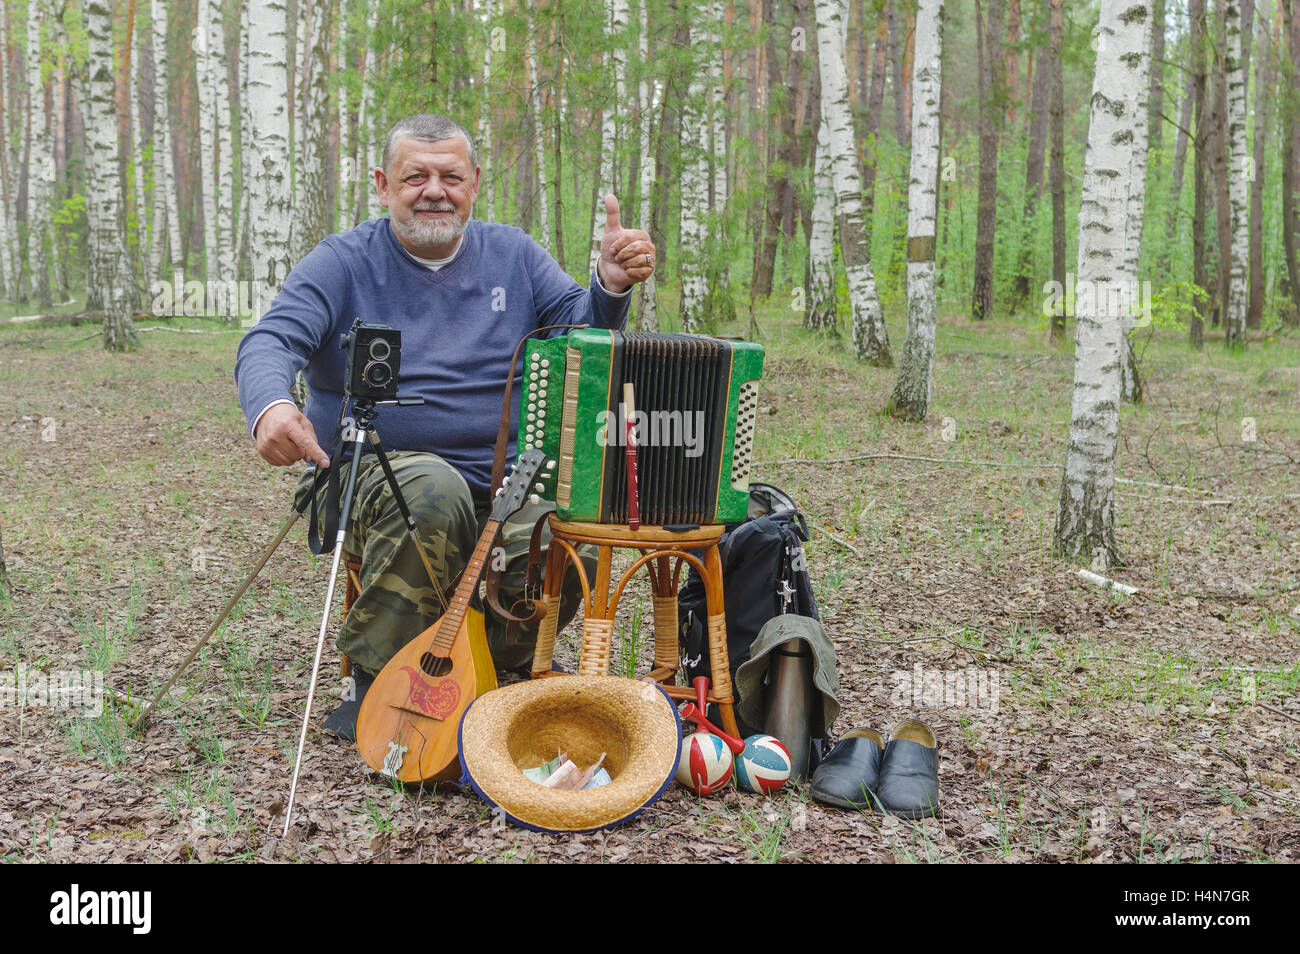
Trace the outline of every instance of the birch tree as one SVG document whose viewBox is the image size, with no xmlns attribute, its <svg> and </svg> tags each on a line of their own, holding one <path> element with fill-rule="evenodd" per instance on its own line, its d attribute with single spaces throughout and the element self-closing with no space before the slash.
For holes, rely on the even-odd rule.
<svg viewBox="0 0 1300 954">
<path fill-rule="evenodd" d="M 42 308 L 51 308 L 53 301 L 50 273 L 51 245 L 50 240 L 52 187 L 54 180 L 54 168 L 49 121 L 46 105 L 42 34 L 43 23 L 47 18 L 47 0 L 28 0 L 26 59 L 29 107 L 28 116 L 27 207 L 28 271 L 31 291 Z"/>
<path fill-rule="evenodd" d="M 704 215 L 708 206 L 710 134 L 706 104 L 707 88 L 703 69 L 693 69 L 680 120 L 681 175 L 680 243 L 678 272 L 681 286 L 680 311 L 681 331 L 692 334 L 701 328 L 707 316 L 708 282 L 705 258 L 707 254 L 707 233 Z M 691 23 L 688 32 L 688 47 L 703 46 L 707 33 Z"/>
<path fill-rule="evenodd" d="M 168 5 L 166 0 L 152 0 L 151 7 L 153 35 L 154 84 L 154 190 L 155 277 L 161 272 L 161 232 L 165 228 L 168 242 L 170 263 L 174 270 L 184 266 L 169 105 L 170 59 L 167 45 L 168 27 Z M 159 223 L 159 216 L 165 217 L 165 222 Z"/>
<path fill-rule="evenodd" d="M 87 39 L 87 58 L 86 97 L 83 105 L 87 152 L 87 208 L 92 254 L 90 278 L 98 292 L 105 315 L 102 338 L 105 349 L 122 350 L 138 345 L 138 337 L 131 314 L 132 279 L 124 251 L 115 74 L 114 69 L 114 38 L 111 0 L 86 0 L 83 10 Z"/>
<path fill-rule="evenodd" d="M 618 108 L 624 102 L 626 54 L 623 44 L 628 20 L 627 0 L 607 0 L 605 30 L 608 51 L 607 63 L 612 66 L 615 81 L 612 102 L 607 100 L 602 109 L 600 164 L 597 176 L 599 187 L 596 197 L 588 272 L 594 272 L 599 258 L 605 225 L 604 196 L 616 190 L 616 178 L 615 161 L 617 152 Z"/>
<path fill-rule="evenodd" d="M 350 221 L 340 227 L 351 228 L 364 218 L 370 218 L 370 212 L 377 203 L 371 172 L 379 158 L 375 135 L 372 128 L 377 74 L 377 57 L 373 55 L 380 3 L 371 2 L 367 18 L 365 33 L 360 43 L 359 68 L 361 91 L 354 148 L 353 163 L 357 180 L 357 200 L 350 215 Z"/>
<path fill-rule="evenodd" d="M 838 324 L 835 298 L 834 245 L 834 193 L 830 165 L 829 132 L 823 109 L 819 118 L 818 135 L 814 163 L 814 184 L 815 196 L 811 216 L 811 225 L 808 249 L 808 262 L 805 279 L 806 292 L 805 327 L 811 330 L 825 329 L 834 333 Z"/>
<path fill-rule="evenodd" d="M 928 413 L 935 348 L 936 303 L 935 272 L 936 216 L 940 143 L 940 105 L 944 0 L 919 0 L 916 17 L 912 88 L 913 92 L 908 230 L 908 325 L 897 383 L 887 408 L 896 417 L 916 421 L 923 420 Z"/>
<path fill-rule="evenodd" d="M 349 227 L 348 221 L 353 205 L 351 191 L 357 178 L 356 170 L 352 165 L 353 151 L 351 117 L 349 106 L 349 82 L 348 69 L 350 0 L 339 0 L 339 12 L 337 40 L 337 67 L 340 77 L 337 89 L 337 122 L 338 126 L 335 230 L 342 231 Z"/>
<path fill-rule="evenodd" d="M 528 32 L 526 48 L 526 68 L 529 87 L 529 106 L 532 116 L 534 156 L 537 184 L 538 200 L 536 204 L 539 215 L 540 231 L 539 244 L 550 253 L 551 247 L 549 183 L 547 169 L 544 113 L 543 109 L 544 93 L 537 69 L 534 33 L 535 25 L 531 9 L 526 7 Z"/>
<path fill-rule="evenodd" d="M 1246 344 L 1246 315 L 1249 302 L 1248 271 L 1249 236 L 1248 181 L 1251 175 L 1250 158 L 1247 146 L 1246 99 L 1246 77 L 1243 63 L 1241 6 L 1239 0 L 1226 0 L 1226 100 L 1231 226 L 1231 248 L 1224 250 L 1230 257 L 1227 303 L 1224 322 L 1226 347 L 1231 348 L 1244 348 Z"/>
<path fill-rule="evenodd" d="M 857 358 L 877 366 L 892 366 L 892 356 L 879 300 L 866 237 L 861 185 L 857 165 L 852 118 L 848 100 L 848 86 L 844 62 L 843 24 L 845 3 L 841 0 L 817 0 L 815 7 L 817 29 L 822 105 L 828 129 L 829 150 L 842 255 L 847 275 L 852 311 L 852 337 Z"/>
<path fill-rule="evenodd" d="M 290 122 L 288 111 L 287 24 L 285 0 L 246 0 L 247 14 L 251 19 L 247 88 L 243 91 L 249 103 L 250 129 L 244 167 L 248 171 L 250 246 L 254 280 L 258 291 L 257 317 L 270 305 L 293 263 L 291 243 L 291 215 L 288 165 Z"/>
<path fill-rule="evenodd" d="M 17 234 L 16 196 L 17 170 L 9 158 L 16 138 L 11 133 L 16 104 L 11 93 L 10 72 L 7 55 L 0 55 L 0 279 L 0 292 L 7 300 L 16 300 L 18 296 Z M 8 4 L 0 4 L 0 47 L 7 48 L 10 23 L 10 8 Z"/>
<path fill-rule="evenodd" d="M 977 44 L 979 48 L 980 95 L 979 100 L 979 176 L 973 289 L 972 293 L 971 316 L 974 320 L 983 320 L 991 313 L 993 304 L 993 272 L 997 215 L 997 169 L 1000 123 L 1003 111 L 1000 90 L 1001 86 L 1003 7 L 1002 0 L 987 0 L 987 23 L 980 20 L 978 0 L 976 6 Z"/>
<path fill-rule="evenodd" d="M 1138 98 L 1137 107 L 1147 119 L 1134 125 L 1134 138 L 1131 172 L 1125 180 L 1128 184 L 1124 262 L 1125 278 L 1136 302 L 1139 289 L 1141 241 L 1143 232 L 1148 154 L 1149 122 L 1149 85 L 1147 81 L 1150 70 L 1150 40 L 1152 28 L 1152 16 L 1145 18 L 1140 70 L 1143 78 L 1143 87 L 1137 93 Z M 1125 402 L 1137 404 L 1142 402 L 1142 388 L 1135 351 L 1130 337 L 1136 323 L 1133 315 L 1124 315 L 1124 332 L 1120 353 L 1121 398 Z"/>
<path fill-rule="evenodd" d="M 639 127 L 641 159 L 640 164 L 640 207 L 639 221 L 642 227 L 649 230 L 651 221 L 651 195 L 655 181 L 655 172 L 651 150 L 652 117 L 655 109 L 653 93 L 654 87 L 646 78 L 650 75 L 648 55 L 648 0 L 639 0 L 639 52 L 641 67 L 638 96 L 640 110 Z M 637 330 L 644 332 L 659 332 L 656 295 L 655 272 L 638 286 Z M 542 153 L 539 128 L 539 158 Z"/>
<path fill-rule="evenodd" d="M 1071 422 L 1054 535 L 1055 548 L 1064 557 L 1093 556 L 1095 568 L 1121 562 L 1114 535 L 1114 484 L 1120 398 L 1120 350 L 1126 306 L 1125 281 L 1126 224 L 1130 190 L 1125 186 L 1132 170 L 1136 125 L 1146 125 L 1146 115 L 1139 105 L 1139 93 L 1144 89 L 1145 37 L 1150 14 L 1144 0 L 1101 0 L 1096 61 L 1079 220 L 1075 322 L 1075 354 Z"/>
<path fill-rule="evenodd" d="M 480 122 L 478 134 L 478 155 L 484 170 L 482 175 L 486 201 L 487 221 L 496 221 L 495 191 L 491 175 L 492 149 L 492 73 L 493 31 L 499 8 L 499 0 L 487 0 L 485 18 L 485 36 L 482 84 L 480 103 Z"/>
</svg>

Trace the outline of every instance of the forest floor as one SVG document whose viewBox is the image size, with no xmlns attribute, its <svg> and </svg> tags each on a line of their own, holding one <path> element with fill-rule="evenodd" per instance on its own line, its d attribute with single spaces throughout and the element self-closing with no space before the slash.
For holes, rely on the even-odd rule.
<svg viewBox="0 0 1300 954">
<path fill-rule="evenodd" d="M 1260 335 L 1243 355 L 1226 355 L 1220 337 L 1196 354 L 1176 331 L 1159 331 L 1143 355 L 1146 403 L 1122 410 L 1116 531 L 1126 564 L 1104 572 L 1138 591 L 1124 597 L 1085 581 L 1050 548 L 1069 418 L 1071 356 L 1051 350 L 1034 321 L 942 319 L 930 417 L 907 425 L 881 414 L 896 372 L 857 365 L 848 348 L 769 314 L 756 476 L 789 490 L 813 524 L 808 560 L 824 619 L 837 647 L 843 712 L 834 733 L 921 718 L 935 729 L 940 745 L 941 814 L 919 822 L 823 808 L 794 786 L 767 800 L 733 791 L 701 799 L 676 786 L 634 822 L 598 835 L 562 838 L 499 825 L 477 797 L 450 789 L 410 796 L 372 779 L 347 745 L 310 733 L 294 837 L 281 843 L 272 807 L 286 796 L 329 564 L 308 554 L 303 533 L 292 534 L 142 738 L 125 738 L 123 710 L 108 697 L 99 717 L 72 708 L 0 706 L 0 856 L 11 860 L 838 861 L 1298 861 L 1300 848 L 1300 337 Z M 0 326 L 0 524 L 9 583 L 0 586 L 0 672 L 99 670 L 115 692 L 147 697 L 201 635 L 286 517 L 297 473 L 264 465 L 250 444 L 231 378 L 238 331 L 194 319 L 148 333 L 137 353 L 104 355 L 92 327 Z M 338 654 L 329 646 L 314 724 L 332 707 Z"/>
</svg>

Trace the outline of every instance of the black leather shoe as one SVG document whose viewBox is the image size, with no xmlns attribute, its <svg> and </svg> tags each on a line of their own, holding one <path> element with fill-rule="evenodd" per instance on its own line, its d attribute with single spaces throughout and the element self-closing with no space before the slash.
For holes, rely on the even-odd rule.
<svg viewBox="0 0 1300 954">
<path fill-rule="evenodd" d="M 813 799 L 835 807 L 874 810 L 874 802 L 884 750 L 880 734 L 873 729 L 863 726 L 851 730 L 824 757 L 812 775 L 810 793 Z"/>
<path fill-rule="evenodd" d="M 349 699 L 344 699 L 323 723 L 323 728 L 350 743 L 355 743 L 357 719 L 363 698 L 374 681 L 374 676 L 352 664 L 352 677 L 354 681 L 354 691 Z"/>
<path fill-rule="evenodd" d="M 895 728 L 884 750 L 876 792 L 879 802 L 885 811 L 901 818 L 918 819 L 933 816 L 938 806 L 939 788 L 936 738 L 932 730 L 919 721 L 909 720 Z"/>
</svg>

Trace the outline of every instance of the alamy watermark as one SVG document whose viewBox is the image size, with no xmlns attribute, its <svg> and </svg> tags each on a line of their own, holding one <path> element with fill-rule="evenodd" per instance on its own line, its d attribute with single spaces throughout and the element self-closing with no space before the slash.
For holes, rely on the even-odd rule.
<svg viewBox="0 0 1300 954">
<path fill-rule="evenodd" d="M 686 457 L 698 457 L 703 453 L 704 432 L 705 424 L 703 411 L 659 410 L 650 411 L 634 410 L 631 416 L 636 446 L 684 447 Z M 628 417 L 625 404 L 620 402 L 617 414 L 607 410 L 598 413 L 596 442 L 607 447 L 626 446 Z"/>
<path fill-rule="evenodd" d="M 1077 280 L 1074 273 L 1068 271 L 1065 284 L 1052 280 L 1043 285 L 1044 300 L 1041 313 L 1046 317 L 1074 317 L 1081 313 L 1099 318 L 1126 318 L 1131 320 L 1134 328 L 1148 327 L 1152 322 L 1152 290 L 1150 281 L 1105 281 Z"/>
<path fill-rule="evenodd" d="M 92 717 L 97 717 L 103 713 L 104 684 L 102 671 L 90 670 L 29 670 L 25 664 L 19 664 L 15 670 L 0 671 L 0 706 L 39 707 L 62 709 L 83 709 Z"/>
<path fill-rule="evenodd" d="M 256 317 L 265 311 L 274 296 L 272 288 L 265 282 L 258 280 L 186 280 L 182 272 L 176 270 L 170 280 L 160 279 L 150 285 L 150 312 L 157 317 L 193 317 L 210 316 L 245 319 L 245 324 L 251 325 Z"/>
<path fill-rule="evenodd" d="M 1001 678 L 999 670 L 966 668 L 951 670 L 925 669 L 918 663 L 910 670 L 896 670 L 892 675 L 894 689 L 891 695 L 891 704 L 898 707 L 910 707 L 927 706 L 933 708 L 943 707 L 996 713 L 999 707 Z"/>
</svg>

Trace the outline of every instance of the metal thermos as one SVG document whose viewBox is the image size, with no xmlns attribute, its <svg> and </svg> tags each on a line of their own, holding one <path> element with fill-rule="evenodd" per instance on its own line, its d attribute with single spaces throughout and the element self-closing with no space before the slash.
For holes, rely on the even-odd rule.
<svg viewBox="0 0 1300 954">
<path fill-rule="evenodd" d="M 810 648 L 802 639 L 792 639 L 777 646 L 769 658 L 769 681 L 764 731 L 780 740 L 790 753 L 792 765 L 791 779 L 801 779 L 807 776 L 811 743 L 812 728 L 815 723 L 815 706 L 821 704 L 813 683 L 813 659 Z"/>
</svg>

